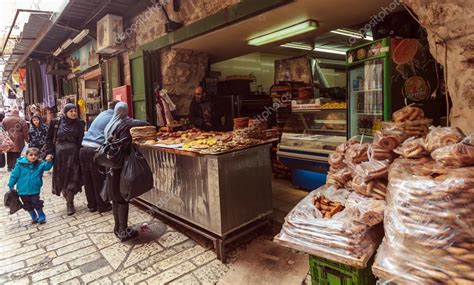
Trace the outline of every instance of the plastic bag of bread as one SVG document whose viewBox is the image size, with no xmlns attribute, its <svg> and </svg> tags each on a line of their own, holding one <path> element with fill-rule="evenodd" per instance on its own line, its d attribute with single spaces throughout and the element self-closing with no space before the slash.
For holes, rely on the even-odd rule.
<svg viewBox="0 0 474 285">
<path fill-rule="evenodd" d="M 424 118 L 424 113 L 422 109 L 411 105 L 403 108 L 393 113 L 392 117 L 394 122 L 398 124 L 398 123 L 402 123 L 408 121 L 414 121 L 419 120 Z"/>
<path fill-rule="evenodd" d="M 343 154 L 345 154 L 346 150 L 352 145 L 359 143 L 355 137 L 352 138 L 348 140 L 344 143 L 341 144 L 336 147 L 336 152 Z"/>
<path fill-rule="evenodd" d="M 425 148 L 425 144 L 423 138 L 420 138 L 412 137 L 408 139 L 403 143 L 403 144 L 394 150 L 395 153 L 400 155 L 406 158 L 417 158 L 429 155 L 429 153 Z"/>
<path fill-rule="evenodd" d="M 377 225 L 383 221 L 384 212 L 386 204 L 384 200 L 378 200 L 365 197 L 357 193 L 353 192 L 349 195 L 345 206 L 346 206 L 348 210 L 348 214 L 352 216 L 356 221 L 361 223 L 370 227 Z"/>
<path fill-rule="evenodd" d="M 462 142 L 455 144 L 439 148 L 432 152 L 431 157 L 440 165 L 446 167 L 457 167 L 470 166 L 474 165 L 474 145 L 472 144 L 474 140 L 474 135 L 472 134 L 465 138 Z"/>
<path fill-rule="evenodd" d="M 329 186 L 334 186 L 336 189 L 343 188 L 347 181 L 352 179 L 352 170 L 347 167 L 343 167 L 345 168 L 340 169 L 333 173 L 328 174 L 326 184 L 329 188 Z"/>
<path fill-rule="evenodd" d="M 397 147 L 405 140 L 404 135 L 402 135 L 402 132 L 398 131 L 377 131 L 374 135 L 373 143 L 372 144 L 374 148 L 388 152 L 392 151 L 393 150 Z"/>
<path fill-rule="evenodd" d="M 376 179 L 369 181 L 367 181 L 362 177 L 358 175 L 355 175 L 352 180 L 351 185 L 352 189 L 356 192 L 364 196 L 368 196 L 377 199 L 381 200 L 385 200 L 386 196 L 387 188 L 387 184 L 386 180 L 382 179 Z"/>
<path fill-rule="evenodd" d="M 457 128 L 447 127 L 432 127 L 425 139 L 425 149 L 430 152 L 430 153 L 439 148 L 449 145 L 455 144 L 461 141 L 465 137 L 461 130 Z"/>
<path fill-rule="evenodd" d="M 354 174 L 359 176 L 365 180 L 363 181 L 369 181 L 378 178 L 387 178 L 388 174 L 388 170 L 390 165 L 390 161 L 388 160 L 381 160 L 383 161 L 375 160 L 370 160 L 361 163 L 355 166 L 354 170 Z"/>
<path fill-rule="evenodd" d="M 335 153 L 330 154 L 328 158 L 328 161 L 330 165 L 333 169 L 340 169 L 345 167 L 344 158 L 344 154 L 337 152 L 333 152 Z"/>
<path fill-rule="evenodd" d="M 348 202 L 349 197 L 353 197 L 350 192 L 344 189 L 328 189 L 324 186 L 310 193 L 286 216 L 284 224 L 280 233 L 274 240 L 279 242 L 296 244 L 307 251 L 327 252 L 333 254 L 355 259 L 366 254 L 375 248 L 380 240 L 380 236 L 376 233 L 367 225 L 360 222 L 363 218 L 363 214 L 367 213 L 368 209 L 372 208 L 379 212 L 379 204 L 371 199 L 366 199 L 368 204 L 365 204 L 360 200 L 352 202 Z M 317 208 L 316 202 L 320 203 L 323 198 L 326 205 L 323 212 Z M 324 218 L 330 208 L 335 212 L 331 217 Z M 371 206 L 371 202 L 378 206 Z M 339 210 L 334 210 L 337 206 Z M 358 216 L 353 214 L 358 212 Z M 351 207 L 347 208 L 348 203 Z M 321 204 L 317 205 L 321 208 Z M 363 199 L 359 197 L 356 199 Z"/>
<path fill-rule="evenodd" d="M 369 145 L 367 154 L 369 160 L 385 160 L 394 161 L 392 160 L 399 156 L 397 155 L 391 150 L 384 149 L 376 146 L 374 144 L 370 144 L 372 145 Z"/>
<path fill-rule="evenodd" d="M 375 264 L 395 276 L 403 276 L 403 280 L 393 280 L 399 284 L 474 284 L 474 273 L 473 269 L 474 259 L 474 237 L 473 233 L 474 223 L 474 167 L 467 167 L 444 170 L 440 167 L 430 173 L 417 173 L 420 163 L 427 164 L 425 158 L 416 160 L 400 158 L 395 160 L 389 172 L 390 179 L 387 195 L 384 224 L 385 238 L 376 258 Z"/>
<path fill-rule="evenodd" d="M 360 162 L 368 160 L 368 156 L 367 153 L 369 145 L 368 143 L 362 143 L 364 144 L 357 143 L 348 147 L 348 148 L 345 153 L 345 159 L 346 163 L 358 164 Z"/>
</svg>

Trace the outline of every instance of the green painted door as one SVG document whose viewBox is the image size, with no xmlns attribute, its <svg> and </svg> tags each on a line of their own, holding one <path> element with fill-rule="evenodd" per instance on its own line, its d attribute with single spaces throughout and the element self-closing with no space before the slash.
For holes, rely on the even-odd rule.
<svg viewBox="0 0 474 285">
<path fill-rule="evenodd" d="M 143 53 L 142 55 L 130 59 L 131 74 L 132 80 L 132 92 L 133 96 L 132 96 L 134 112 L 134 118 L 146 121 L 146 96 L 145 85 L 144 66 Z"/>
</svg>

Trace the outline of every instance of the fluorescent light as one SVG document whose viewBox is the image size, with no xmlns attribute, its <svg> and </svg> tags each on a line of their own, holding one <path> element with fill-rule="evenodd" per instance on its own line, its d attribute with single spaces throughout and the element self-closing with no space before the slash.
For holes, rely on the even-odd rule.
<svg viewBox="0 0 474 285">
<path fill-rule="evenodd" d="M 283 47 L 297 49 L 306 50 L 310 51 L 313 50 L 313 47 L 307 44 L 295 42 L 291 42 L 280 46 Z"/>
<path fill-rule="evenodd" d="M 349 30 L 342 29 L 339 29 L 331 31 L 331 33 L 342 35 L 349 37 L 356 38 L 364 39 L 366 40 L 373 41 L 373 37 L 369 36 L 365 36 L 357 32 L 356 32 Z"/>
<path fill-rule="evenodd" d="M 62 45 L 61 47 L 63 51 L 64 50 L 67 49 L 73 42 L 73 40 L 71 39 L 67 39 Z"/>
<path fill-rule="evenodd" d="M 87 29 L 82 30 L 77 36 L 76 34 L 76 36 L 73 40 L 73 42 L 77 44 L 78 43 L 79 43 L 89 34 L 89 30 Z"/>
<path fill-rule="evenodd" d="M 322 52 L 327 53 L 338 54 L 342 55 L 346 55 L 346 51 L 342 50 L 331 49 L 323 48 L 315 48 L 314 51 Z"/>
<path fill-rule="evenodd" d="M 53 56 L 58 57 L 58 55 L 62 52 L 62 48 L 60 46 L 53 54 Z"/>
<path fill-rule="evenodd" d="M 259 46 L 278 41 L 287 38 L 308 32 L 314 30 L 318 28 L 317 22 L 315 21 L 310 20 L 303 22 L 283 29 L 264 35 L 251 39 L 248 42 L 249 45 L 255 46 Z"/>
</svg>

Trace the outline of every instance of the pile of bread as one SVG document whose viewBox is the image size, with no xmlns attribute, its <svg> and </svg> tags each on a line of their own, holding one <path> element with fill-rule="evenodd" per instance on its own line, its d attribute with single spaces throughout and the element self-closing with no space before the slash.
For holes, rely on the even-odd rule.
<svg viewBox="0 0 474 285">
<path fill-rule="evenodd" d="M 474 237 L 473 233 L 474 225 L 474 135 L 464 137 L 461 131 L 455 128 L 432 128 L 429 134 L 417 143 L 420 150 L 415 156 L 411 151 L 395 161 L 389 171 L 388 197 L 385 215 L 385 238 L 379 250 L 376 263 L 396 275 L 401 275 L 412 284 L 474 284 Z M 412 141 L 406 141 L 409 145 L 416 144 Z"/>
<path fill-rule="evenodd" d="M 275 240 L 287 243 L 298 244 L 300 248 L 308 252 L 323 252 L 354 260 L 372 254 L 379 244 L 382 237 L 381 229 L 373 226 L 382 223 L 385 201 L 366 198 L 356 193 L 341 189 L 327 188 L 324 186 L 312 192 L 300 202 L 287 216 L 281 231 Z"/>
<path fill-rule="evenodd" d="M 135 127 L 131 128 L 130 133 L 132 137 L 132 140 L 135 142 L 141 143 L 149 141 L 155 141 L 157 137 L 156 134 L 157 134 L 157 130 L 155 126 L 142 126 L 140 127 Z"/>
</svg>

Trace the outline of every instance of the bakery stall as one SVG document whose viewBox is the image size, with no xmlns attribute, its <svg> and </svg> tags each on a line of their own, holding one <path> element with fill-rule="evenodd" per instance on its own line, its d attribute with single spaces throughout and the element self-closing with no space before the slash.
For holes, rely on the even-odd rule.
<svg viewBox="0 0 474 285">
<path fill-rule="evenodd" d="M 256 138 L 255 131 L 245 129 L 227 133 L 219 132 L 203 132 L 197 129 L 171 132 L 156 132 L 153 127 L 132 129 L 132 134 L 138 143 L 140 151 L 146 159 L 154 175 L 154 189 L 136 200 L 164 217 L 213 241 L 219 260 L 225 260 L 225 248 L 227 244 L 261 227 L 268 225 L 272 207 L 272 173 L 270 156 L 271 140 L 267 140 L 262 137 Z"/>
</svg>

